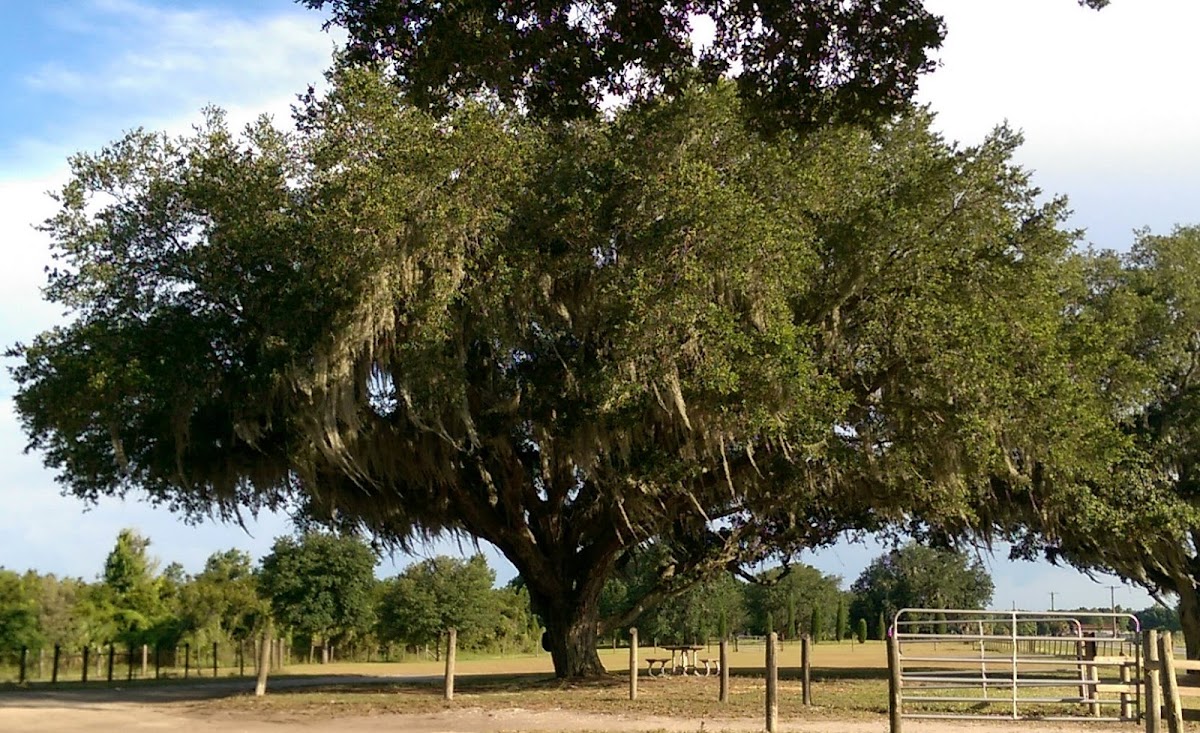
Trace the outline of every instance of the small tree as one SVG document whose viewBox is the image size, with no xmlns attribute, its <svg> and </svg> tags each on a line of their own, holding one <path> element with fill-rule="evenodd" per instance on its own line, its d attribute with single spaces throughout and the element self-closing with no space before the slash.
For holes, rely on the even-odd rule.
<svg viewBox="0 0 1200 733">
<path fill-rule="evenodd" d="M 857 622 L 857 639 L 860 644 L 866 641 L 868 632 L 866 619 L 860 617 Z"/>
<path fill-rule="evenodd" d="M 796 631 L 798 623 L 796 615 L 796 604 L 795 597 L 789 594 L 786 599 L 786 618 L 787 620 L 784 633 L 785 638 L 790 638 L 796 635 Z"/>
<path fill-rule="evenodd" d="M 352 637 L 366 633 L 374 622 L 374 567 L 377 559 L 370 548 L 357 538 L 310 532 L 298 538 L 286 537 L 277 539 L 270 554 L 263 558 L 259 579 L 261 592 L 270 602 L 274 619 L 322 644 L 322 661 L 328 661 L 329 641 L 339 637 Z"/>
<path fill-rule="evenodd" d="M 814 606 L 812 611 L 810 623 L 810 632 L 814 643 L 820 641 L 823 635 L 823 619 L 820 606 Z"/>
<path fill-rule="evenodd" d="M 850 633 L 848 612 L 844 598 L 839 598 L 836 613 L 836 635 L 839 642 L 849 637 Z"/>
<path fill-rule="evenodd" d="M 887 638 L 888 628 L 888 624 L 884 612 L 881 610 L 878 616 L 877 631 L 877 640 L 884 640 Z"/>
</svg>

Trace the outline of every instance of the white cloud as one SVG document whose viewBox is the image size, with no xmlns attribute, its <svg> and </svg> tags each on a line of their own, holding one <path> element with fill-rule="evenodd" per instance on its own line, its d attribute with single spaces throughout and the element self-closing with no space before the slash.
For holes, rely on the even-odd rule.
<svg viewBox="0 0 1200 733">
<path fill-rule="evenodd" d="M 182 10 L 133 2 L 96 1 L 84 15 L 89 19 L 87 34 L 109 39 L 113 52 L 98 64 L 76 69 L 61 61 L 47 64 L 26 76 L 25 82 L 40 91 L 129 103 L 197 105 L 219 100 L 235 103 L 259 99 L 265 88 L 278 89 L 282 85 L 297 93 L 308 83 L 319 80 L 320 71 L 328 64 L 337 36 L 322 32 L 314 14 L 301 11 L 259 19 L 236 16 L 219 10 Z M 78 16 L 60 16 L 60 23 L 70 32 L 79 22 Z"/>
</svg>

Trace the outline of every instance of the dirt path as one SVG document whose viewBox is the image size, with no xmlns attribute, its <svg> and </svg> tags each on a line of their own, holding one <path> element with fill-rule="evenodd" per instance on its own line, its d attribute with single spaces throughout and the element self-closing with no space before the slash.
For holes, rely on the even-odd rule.
<svg viewBox="0 0 1200 733">
<path fill-rule="evenodd" d="M 310 733 L 365 733 L 369 731 L 404 731 L 408 733 L 473 733 L 605 731 L 712 731 L 762 731 L 762 719 L 712 720 L 600 715 L 570 711 L 490 710 L 467 708 L 430 714 L 353 716 L 324 719 L 279 715 L 261 720 L 244 713 L 201 713 L 196 703 L 99 702 L 84 695 L 17 699 L 10 696 L 0 699 L 0 729 L 9 733 L 94 733 L 98 731 L 185 731 L 199 733 L 278 733 L 295 730 Z M 1050 733 L 1054 731 L 1111 731 L 1115 733 L 1133 733 L 1137 727 L 1129 725 L 1036 724 L 1024 722 L 905 721 L 905 733 Z M 780 730 L 796 733 L 887 733 L 887 721 L 881 717 L 878 721 L 780 720 Z"/>
<path fill-rule="evenodd" d="M 7 733 L 95 733 L 99 731 L 194 731 L 198 733 L 282 733 L 295 730 L 305 733 L 364 733 L 368 731 L 400 731 L 415 733 L 477 733 L 609 731 L 661 731 L 702 733 L 762 731 L 762 717 L 739 719 L 672 718 L 648 715 L 613 715 L 564 710 L 465 707 L 422 714 L 330 715 L 274 711 L 224 710 L 211 704 L 212 699 L 252 692 L 254 681 L 243 678 L 195 683 L 117 687 L 84 687 L 0 691 L 0 731 Z M 1137 726 L 1105 724 L 1052 724 L 996 720 L 984 722 L 958 721 L 905 721 L 905 733 L 1049 733 L 1057 731 L 1135 733 Z M 779 730 L 797 733 L 887 733 L 887 718 L 838 721 L 823 716 L 819 719 L 781 718 Z M 269 686 L 274 690 L 360 683 L 437 681 L 436 676 L 326 675 L 273 677 Z"/>
</svg>

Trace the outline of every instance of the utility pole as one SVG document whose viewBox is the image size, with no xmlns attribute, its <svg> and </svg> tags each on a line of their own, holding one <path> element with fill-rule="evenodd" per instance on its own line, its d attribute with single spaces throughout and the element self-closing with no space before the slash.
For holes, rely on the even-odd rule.
<svg viewBox="0 0 1200 733">
<path fill-rule="evenodd" d="M 1050 611 L 1055 611 L 1055 597 L 1057 594 L 1057 592 L 1052 591 L 1049 592 L 1050 598 Z"/>
<path fill-rule="evenodd" d="M 1116 613 L 1115 606 L 1115 589 L 1119 586 L 1109 585 L 1108 587 L 1110 591 L 1110 612 L 1113 614 L 1112 619 L 1113 635 L 1115 638 L 1118 634 Z"/>
</svg>

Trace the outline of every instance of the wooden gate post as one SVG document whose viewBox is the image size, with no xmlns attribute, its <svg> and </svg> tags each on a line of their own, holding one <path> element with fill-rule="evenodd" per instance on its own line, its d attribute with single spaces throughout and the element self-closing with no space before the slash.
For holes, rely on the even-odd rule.
<svg viewBox="0 0 1200 733">
<path fill-rule="evenodd" d="M 630 635 L 629 662 L 629 698 L 632 702 L 637 699 L 638 689 L 638 629 L 632 626 L 629 631 Z"/>
<path fill-rule="evenodd" d="M 115 644 L 110 641 L 107 662 L 107 682 L 111 685 L 113 679 L 115 656 Z"/>
<path fill-rule="evenodd" d="M 58 679 L 59 666 L 61 651 L 61 646 L 57 642 L 54 646 L 52 665 L 52 672 L 51 683 L 57 683 Z"/>
<path fill-rule="evenodd" d="M 19 684 L 25 684 L 27 677 L 27 667 L 28 647 L 22 646 L 20 651 Z"/>
<path fill-rule="evenodd" d="M 454 684 L 456 660 L 456 648 L 457 632 L 456 628 L 448 628 L 445 668 L 444 693 L 444 699 L 448 701 L 453 700 L 454 694 Z"/>
<path fill-rule="evenodd" d="M 889 676 L 889 715 L 890 733 L 901 733 L 902 729 L 901 667 L 899 649 L 899 641 L 896 633 L 889 633 L 887 637 L 888 664 Z"/>
<path fill-rule="evenodd" d="M 1143 635 L 1143 651 L 1146 699 L 1144 712 L 1146 733 L 1161 733 L 1161 722 L 1162 706 L 1160 686 L 1160 674 L 1158 650 L 1158 632 L 1154 630 L 1146 630 Z"/>
<path fill-rule="evenodd" d="M 81 681 L 86 683 L 88 680 L 89 664 L 89 659 L 90 649 L 88 644 L 83 647 L 82 661 Z"/>
<path fill-rule="evenodd" d="M 1120 706 L 1120 716 L 1127 720 L 1132 719 L 1133 715 L 1132 696 L 1128 691 L 1124 690 L 1119 694 Z M 1119 668 L 1119 679 L 1121 684 L 1125 686 L 1130 686 L 1132 679 L 1131 668 L 1129 664 L 1122 664 Z"/>
<path fill-rule="evenodd" d="M 1183 728 L 1181 706 L 1173 654 L 1173 639 L 1170 631 L 1164 631 L 1160 636 L 1158 642 L 1161 671 L 1161 683 L 1166 712 L 1169 733 L 1182 733 Z"/>
<path fill-rule="evenodd" d="M 768 733 L 774 733 L 777 727 L 778 711 L 778 677 L 776 645 L 777 647 L 777 632 L 770 632 L 767 637 L 765 662 L 766 668 L 766 708 L 765 712 L 766 722 L 765 728 Z"/>
</svg>

